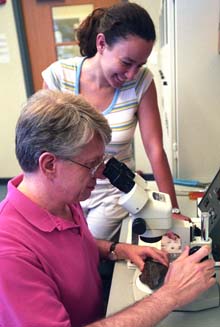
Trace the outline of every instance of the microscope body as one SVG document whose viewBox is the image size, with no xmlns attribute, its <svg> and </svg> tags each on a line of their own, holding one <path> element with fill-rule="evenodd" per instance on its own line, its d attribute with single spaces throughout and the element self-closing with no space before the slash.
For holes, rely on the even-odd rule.
<svg viewBox="0 0 220 327">
<path fill-rule="evenodd" d="M 207 244 L 211 246 L 211 240 L 205 232 L 206 237 L 196 236 L 195 230 L 196 228 L 195 224 L 185 221 L 172 218 L 172 207 L 170 197 L 168 194 L 150 190 L 147 181 L 138 174 L 132 172 L 125 164 L 117 161 L 114 157 L 107 162 L 104 172 L 104 175 L 109 178 L 110 182 L 123 192 L 119 200 L 119 204 L 123 207 L 130 213 L 132 221 L 132 232 L 140 236 L 141 240 L 148 243 L 152 243 L 160 241 L 163 235 L 171 231 L 180 237 L 181 241 L 181 253 L 185 246 L 187 245 L 191 247 L 199 246 Z"/>
<path fill-rule="evenodd" d="M 171 205 L 170 198 L 167 194 L 159 192 L 151 191 L 148 187 L 148 183 L 140 176 L 136 174 L 134 179 L 135 183 L 134 186 L 130 192 L 122 194 L 119 200 L 119 204 L 125 208 L 132 216 L 133 221 L 132 226 L 133 232 L 143 237 L 150 238 L 150 242 L 155 242 L 168 230 L 172 227 L 171 209 L 172 209 Z"/>
<path fill-rule="evenodd" d="M 109 179 L 112 184 L 122 191 L 121 196 L 118 203 L 125 208 L 130 213 L 132 221 L 132 232 L 138 235 L 142 241 L 149 243 L 158 242 L 169 231 L 179 236 L 180 240 L 180 247 L 176 253 L 173 253 L 173 259 L 177 258 L 184 249 L 186 245 L 190 246 L 191 250 L 196 250 L 203 245 L 212 245 L 212 240 L 209 238 L 208 223 L 209 216 L 201 220 L 201 235 L 197 236 L 196 227 L 193 223 L 172 218 L 172 207 L 169 195 L 164 193 L 150 190 L 147 182 L 139 175 L 134 173 L 124 164 L 112 157 L 107 163 L 103 174 Z M 212 288 L 205 292 L 196 300 L 178 310 L 179 311 L 199 311 L 211 308 L 218 307 L 220 302 L 219 286 L 217 282 Z M 146 296 L 144 292 L 142 296 Z"/>
<path fill-rule="evenodd" d="M 132 232 L 139 235 L 142 241 L 149 243 L 159 242 L 165 233 L 172 231 L 171 232 L 180 238 L 181 249 L 175 256 L 173 252 L 173 257 L 177 257 L 184 249 L 187 244 L 191 248 L 206 245 L 211 246 L 211 239 L 208 237 L 204 238 L 202 235 L 196 236 L 196 227 L 194 223 L 187 221 L 175 219 L 172 218 L 172 207 L 169 195 L 165 193 L 150 190 L 147 182 L 140 176 L 136 175 L 134 179 L 135 184 L 130 192 L 122 195 L 119 200 L 119 204 L 123 206 L 131 214 L 132 224 Z"/>
</svg>

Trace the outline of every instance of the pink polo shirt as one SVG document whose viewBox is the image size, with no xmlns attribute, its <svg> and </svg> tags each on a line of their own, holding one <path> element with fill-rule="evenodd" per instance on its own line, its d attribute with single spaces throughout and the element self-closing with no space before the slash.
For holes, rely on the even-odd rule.
<svg viewBox="0 0 220 327">
<path fill-rule="evenodd" d="M 67 326 L 78 327 L 99 319 L 102 314 L 102 297 L 101 282 L 98 271 L 99 254 L 94 240 L 87 227 L 80 205 L 76 204 L 71 207 L 74 221 L 70 221 L 54 216 L 34 203 L 16 188 L 24 177 L 20 175 L 8 183 L 8 195 L 0 204 L 0 326 L 9 327 L 48 327 L 52 326 L 57 327 Z"/>
</svg>

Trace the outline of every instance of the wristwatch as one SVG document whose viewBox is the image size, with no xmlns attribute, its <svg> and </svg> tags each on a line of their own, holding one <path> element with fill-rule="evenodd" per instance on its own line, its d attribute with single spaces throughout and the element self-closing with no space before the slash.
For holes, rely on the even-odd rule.
<svg viewBox="0 0 220 327">
<path fill-rule="evenodd" d="M 172 214 L 181 214 L 181 212 L 179 208 L 172 208 Z"/>
<path fill-rule="evenodd" d="M 117 255 L 115 251 L 116 245 L 120 242 L 113 242 L 111 245 L 109 250 L 108 259 L 112 261 L 116 261 L 118 259 Z"/>
</svg>

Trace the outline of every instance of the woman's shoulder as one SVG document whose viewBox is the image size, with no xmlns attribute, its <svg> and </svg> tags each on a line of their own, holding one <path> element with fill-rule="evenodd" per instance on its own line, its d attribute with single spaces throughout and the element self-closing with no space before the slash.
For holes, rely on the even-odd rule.
<svg viewBox="0 0 220 327">
<path fill-rule="evenodd" d="M 72 58 L 63 59 L 59 59 L 61 60 L 57 61 L 57 64 L 60 64 L 58 65 L 64 68 L 71 69 L 75 67 L 77 67 L 82 64 L 82 63 L 84 59 L 84 57 L 70 57 Z"/>
<path fill-rule="evenodd" d="M 44 80 L 50 89 L 61 89 L 59 90 L 66 89 L 75 90 L 77 82 L 80 72 L 82 63 L 84 59 L 84 57 L 74 57 L 66 59 L 61 59 L 53 63 L 46 69 L 42 72 L 42 76 Z"/>
<path fill-rule="evenodd" d="M 142 96 L 148 89 L 153 79 L 153 75 L 149 68 L 145 65 L 141 67 L 135 79 L 135 90 L 138 98 L 140 99 Z"/>
<path fill-rule="evenodd" d="M 139 82 L 144 82 L 146 80 L 153 79 L 153 75 L 149 68 L 145 65 L 143 65 L 139 70 L 138 74 L 137 74 L 135 79 L 137 84 Z"/>
</svg>

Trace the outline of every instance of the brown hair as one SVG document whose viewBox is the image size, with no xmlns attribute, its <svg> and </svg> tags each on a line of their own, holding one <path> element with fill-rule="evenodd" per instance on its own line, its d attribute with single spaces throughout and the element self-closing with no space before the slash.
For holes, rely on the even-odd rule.
<svg viewBox="0 0 220 327">
<path fill-rule="evenodd" d="M 96 8 L 80 25 L 77 32 L 77 36 L 80 48 L 80 52 L 82 56 L 92 57 L 97 53 L 96 44 L 96 37 L 98 33 L 104 33 L 107 44 L 110 46 L 114 44 L 120 40 L 120 38 L 125 38 L 129 35 L 135 35 L 149 41 L 155 41 L 156 37 L 154 24 L 148 12 L 142 7 L 134 3 L 121 3 L 108 8 Z"/>
</svg>

